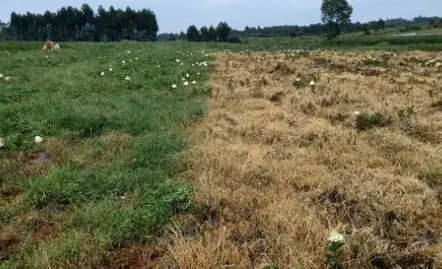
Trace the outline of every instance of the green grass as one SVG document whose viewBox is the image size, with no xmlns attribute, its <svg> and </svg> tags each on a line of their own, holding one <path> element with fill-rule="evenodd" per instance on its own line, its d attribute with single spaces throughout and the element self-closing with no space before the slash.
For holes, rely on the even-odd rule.
<svg viewBox="0 0 442 269">
<path fill-rule="evenodd" d="M 74 43 L 62 44 L 63 51 L 42 52 L 38 43 L 9 43 L 0 43 L 0 73 L 10 77 L 9 81 L 0 81 L 0 137 L 5 138 L 6 144 L 0 151 L 0 166 L 3 185 L 0 200 L 0 218 L 3 227 L 13 226 L 25 234 L 15 237 L 9 248 L 18 247 L 21 251 L 15 251 L 2 258 L 1 268 L 87 268 L 95 266 L 108 251 L 151 240 L 152 236 L 160 235 L 172 216 L 186 211 L 191 206 L 189 186 L 177 183 L 174 179 L 178 170 L 175 156 L 186 147 L 185 126 L 205 115 L 207 82 L 210 68 L 191 64 L 212 60 L 201 51 L 208 48 L 185 43 L 165 44 L 146 44 L 136 43 L 100 44 Z M 43 233 L 51 240 L 35 238 L 41 226 L 22 221 L 31 218 L 37 223 L 55 223 Z M 191 76 L 190 81 L 196 80 L 197 84 L 184 87 L 181 79 L 188 72 Z M 49 154 L 49 160 L 39 162 L 37 155 L 44 152 Z M 33 143 L 37 134 L 46 140 L 41 144 Z M 18 190 L 11 196 L 8 190 Z M 177 57 L 183 64 L 176 63 Z M 175 82 L 177 89 L 171 87 Z"/>
</svg>

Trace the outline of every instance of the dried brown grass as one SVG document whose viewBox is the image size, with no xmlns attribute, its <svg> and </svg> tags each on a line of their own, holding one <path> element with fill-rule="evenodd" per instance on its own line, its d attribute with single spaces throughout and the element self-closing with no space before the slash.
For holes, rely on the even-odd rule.
<svg viewBox="0 0 442 269">
<path fill-rule="evenodd" d="M 189 236 L 178 229 L 166 244 L 167 253 L 159 264 L 159 268 L 264 268 L 268 265 L 278 263 L 280 268 L 327 268 L 324 252 L 330 230 L 337 229 L 347 235 L 345 254 L 347 268 L 442 268 L 442 194 L 442 131 L 441 110 L 433 105 L 442 99 L 441 74 L 438 68 L 419 66 L 415 59 L 427 60 L 436 56 L 428 53 L 410 52 L 397 55 L 378 52 L 371 55 L 378 59 L 387 59 L 380 64 L 362 61 L 369 53 L 349 53 L 337 54 L 322 52 L 306 56 L 292 57 L 283 55 L 257 54 L 248 55 L 224 54 L 217 55 L 216 71 L 213 75 L 210 113 L 207 118 L 191 129 L 194 146 L 181 156 L 188 168 L 181 178 L 197 187 L 193 198 L 203 207 L 195 216 L 199 232 Z M 355 128 L 356 117 L 354 111 L 365 113 L 379 112 L 389 120 L 387 126 L 360 131 Z M 296 88 L 291 84 L 298 78 L 307 85 L 313 79 L 317 86 Z"/>
</svg>

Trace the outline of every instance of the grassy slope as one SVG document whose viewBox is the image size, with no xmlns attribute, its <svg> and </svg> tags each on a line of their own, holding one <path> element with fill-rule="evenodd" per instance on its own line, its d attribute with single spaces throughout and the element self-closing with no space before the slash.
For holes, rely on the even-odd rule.
<svg viewBox="0 0 442 269">
<path fill-rule="evenodd" d="M 193 50 L 193 54 L 178 54 L 178 50 L 187 51 L 189 46 L 181 44 L 63 44 L 63 50 L 49 53 L 41 52 L 37 43 L 0 43 L 0 73 L 12 77 L 8 82 L 0 81 L 0 136 L 6 139 L 6 147 L 0 150 L 0 173 L 3 185 L 0 197 L 0 259 L 4 261 L 0 268 L 28 267 L 40 268 L 87 268 L 101 263 L 107 251 L 150 240 L 150 236 L 160 233 L 173 214 L 185 211 L 189 207 L 188 187 L 174 182 L 174 155 L 183 149 L 185 142 L 182 132 L 184 126 L 203 115 L 205 110 L 204 91 L 209 68 L 201 66 L 192 67 L 191 63 L 210 59 L 199 50 Z M 195 86 L 183 87 L 181 79 L 188 72 L 199 83 Z M 45 142 L 39 145 L 33 142 L 34 135 L 44 136 Z M 178 90 L 171 89 L 172 82 L 178 84 Z M 175 58 L 180 58 L 184 65 L 177 64 Z"/>
</svg>

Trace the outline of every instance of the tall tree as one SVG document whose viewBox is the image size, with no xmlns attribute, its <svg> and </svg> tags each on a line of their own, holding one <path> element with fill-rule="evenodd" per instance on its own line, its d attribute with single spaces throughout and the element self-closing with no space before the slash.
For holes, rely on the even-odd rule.
<svg viewBox="0 0 442 269">
<path fill-rule="evenodd" d="M 202 26 L 204 27 L 201 27 L 200 31 L 201 35 L 201 40 L 205 42 L 208 42 L 209 40 L 209 30 L 206 26 Z"/>
<path fill-rule="evenodd" d="M 350 23 L 350 19 L 353 12 L 352 6 L 345 0 L 323 0 L 321 8 L 321 18 L 323 23 L 328 25 L 329 29 L 329 38 L 333 38 L 340 35 L 340 25 Z"/>
<path fill-rule="evenodd" d="M 195 25 L 191 25 L 187 30 L 187 40 L 192 42 L 196 42 L 200 41 L 200 34 L 196 26 Z"/>
<path fill-rule="evenodd" d="M 216 29 L 212 26 L 210 26 L 208 32 L 208 41 L 215 41 L 217 40 L 217 36 Z"/>
<path fill-rule="evenodd" d="M 228 40 L 229 34 L 231 29 L 227 23 L 225 22 L 220 22 L 216 29 L 217 37 L 218 41 L 223 42 L 227 42 Z"/>
</svg>

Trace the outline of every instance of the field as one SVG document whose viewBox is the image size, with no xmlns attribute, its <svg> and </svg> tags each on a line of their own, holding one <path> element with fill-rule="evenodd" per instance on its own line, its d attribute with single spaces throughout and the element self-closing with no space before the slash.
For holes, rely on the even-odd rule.
<svg viewBox="0 0 442 269">
<path fill-rule="evenodd" d="M 62 52 L 41 52 L 37 43 L 0 43 L 0 73 L 11 78 L 0 80 L 0 135 L 6 143 L 0 150 L 0 268 L 334 268 L 340 268 L 325 255 L 330 231 L 335 230 L 344 235 L 342 263 L 347 268 L 442 268 L 442 107 L 441 68 L 435 52 L 411 51 L 309 51 L 289 49 L 286 43 L 271 52 L 250 51 L 266 49 L 266 45 L 248 46 L 174 43 L 166 44 L 143 44 L 124 42 L 116 44 L 64 44 Z M 33 142 L 36 135 L 44 138 L 42 143 Z"/>
</svg>

